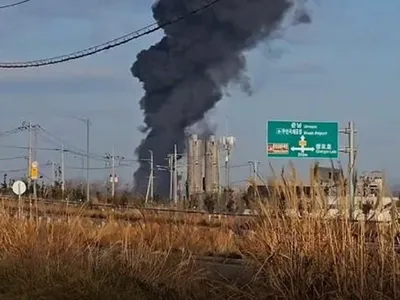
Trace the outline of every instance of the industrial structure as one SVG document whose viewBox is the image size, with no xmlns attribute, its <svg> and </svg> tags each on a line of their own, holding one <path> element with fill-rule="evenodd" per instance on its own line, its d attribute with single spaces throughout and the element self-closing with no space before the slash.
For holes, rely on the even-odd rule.
<svg viewBox="0 0 400 300">
<path fill-rule="evenodd" d="M 204 154 L 204 151 L 200 151 L 204 148 L 202 147 L 203 141 L 198 139 L 197 135 L 191 135 L 188 140 L 187 155 L 187 194 L 188 198 L 193 195 L 197 195 L 203 193 L 203 162 L 202 158 Z"/>
<path fill-rule="evenodd" d="M 223 149 L 225 158 L 224 157 L 225 164 L 224 162 L 225 172 L 225 184 L 228 189 L 230 189 L 230 159 L 232 151 L 236 143 L 236 138 L 233 136 L 228 136 L 228 132 L 225 136 L 221 137 L 220 141 L 222 148 Z"/>
<path fill-rule="evenodd" d="M 220 153 L 220 142 L 213 136 L 211 136 L 206 139 L 201 139 L 196 135 L 192 135 L 188 138 L 187 157 L 187 197 L 189 198 L 193 196 L 202 194 L 203 192 L 210 193 L 219 193 L 220 187 L 219 159 Z"/>
<path fill-rule="evenodd" d="M 359 179 L 357 181 L 357 186 L 356 195 L 359 196 L 366 197 L 370 197 L 389 196 L 384 194 L 384 179 L 383 172 L 379 171 L 372 171 L 370 172 L 364 172 L 364 173 L 360 175 Z"/>
<path fill-rule="evenodd" d="M 347 194 L 347 181 L 344 176 L 342 171 L 340 168 L 317 166 L 319 165 L 312 165 L 310 172 L 310 185 L 315 187 L 317 185 L 319 190 L 323 191 L 324 195 L 330 197 L 328 196 L 334 197 L 343 196 Z"/>
<path fill-rule="evenodd" d="M 214 194 L 219 193 L 220 187 L 219 159 L 219 155 L 220 145 L 219 141 L 215 139 L 215 136 L 210 136 L 209 139 L 205 140 L 205 151 L 204 162 L 205 160 L 204 169 L 204 189 L 206 193 L 210 193 Z"/>
</svg>

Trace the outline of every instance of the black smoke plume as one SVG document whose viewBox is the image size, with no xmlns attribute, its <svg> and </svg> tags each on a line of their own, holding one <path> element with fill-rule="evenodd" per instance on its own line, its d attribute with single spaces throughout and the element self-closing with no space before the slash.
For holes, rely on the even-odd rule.
<svg viewBox="0 0 400 300">
<path fill-rule="evenodd" d="M 158 43 L 139 53 L 131 69 L 132 74 L 142 82 L 146 94 L 140 101 L 141 108 L 144 112 L 144 120 L 145 126 L 142 131 L 148 134 L 136 150 L 141 165 L 134 174 L 135 182 L 135 193 L 145 193 L 149 174 L 149 150 L 153 151 L 155 165 L 165 165 L 167 155 L 173 152 L 174 143 L 182 154 L 185 148 L 185 129 L 202 120 L 206 112 L 213 108 L 223 95 L 222 90 L 229 83 L 238 83 L 245 91 L 250 89 L 245 73 L 246 69 L 246 62 L 243 52 L 256 46 L 258 41 L 266 39 L 278 28 L 286 14 L 293 5 L 293 0 L 221 0 L 211 7 L 174 24 L 164 28 L 165 35 Z M 204 5 L 204 1 L 196 0 L 160 0 L 152 6 L 154 19 L 160 24 L 181 16 Z M 155 188 L 158 195 L 163 196 L 168 195 L 169 185 L 169 172 L 157 171 Z M 309 17 L 305 14 L 297 14 L 297 22 L 309 22 Z"/>
</svg>

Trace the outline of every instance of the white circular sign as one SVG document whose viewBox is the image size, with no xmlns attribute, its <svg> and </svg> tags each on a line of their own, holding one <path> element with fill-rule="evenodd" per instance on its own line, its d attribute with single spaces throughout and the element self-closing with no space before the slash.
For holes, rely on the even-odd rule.
<svg viewBox="0 0 400 300">
<path fill-rule="evenodd" d="M 31 164 L 32 168 L 37 168 L 38 167 L 38 163 L 39 162 L 36 161 L 32 162 L 32 166 Z"/>
<path fill-rule="evenodd" d="M 13 192 L 17 195 L 19 196 L 25 193 L 26 191 L 26 186 L 24 182 L 22 181 L 15 181 L 12 187 Z"/>
</svg>

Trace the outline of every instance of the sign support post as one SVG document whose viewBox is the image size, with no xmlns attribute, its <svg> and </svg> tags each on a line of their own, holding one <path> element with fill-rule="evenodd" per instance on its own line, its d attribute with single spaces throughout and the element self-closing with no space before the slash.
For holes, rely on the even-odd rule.
<svg viewBox="0 0 400 300">
<path fill-rule="evenodd" d="M 21 181 L 15 181 L 12 187 L 13 192 L 17 195 L 18 195 L 18 218 L 20 218 L 22 217 L 21 210 L 21 195 L 25 193 L 27 188 L 26 187 L 25 183 Z"/>
<path fill-rule="evenodd" d="M 340 130 L 340 133 L 344 134 L 348 136 L 348 145 L 339 151 L 348 154 L 348 187 L 349 211 L 349 221 L 353 220 L 355 208 L 355 162 L 356 154 L 357 150 L 354 144 L 355 140 L 355 135 L 357 132 L 353 121 L 349 121 L 347 126 L 344 130 Z"/>
</svg>

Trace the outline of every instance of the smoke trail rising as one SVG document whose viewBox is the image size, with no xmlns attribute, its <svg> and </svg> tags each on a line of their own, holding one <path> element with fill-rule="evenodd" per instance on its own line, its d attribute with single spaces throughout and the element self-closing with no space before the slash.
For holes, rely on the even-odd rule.
<svg viewBox="0 0 400 300">
<path fill-rule="evenodd" d="M 155 164 L 164 165 L 166 156 L 173 151 L 173 145 L 177 144 L 180 153 L 184 150 L 185 129 L 203 119 L 205 114 L 223 97 L 222 89 L 230 83 L 239 84 L 247 93 L 251 90 L 246 73 L 246 61 L 243 52 L 256 46 L 259 41 L 266 39 L 278 28 L 287 12 L 294 5 L 293 1 L 285 0 L 222 0 L 210 8 L 165 28 L 165 35 L 158 43 L 139 53 L 131 69 L 132 74 L 142 82 L 145 94 L 140 101 L 141 108 L 144 112 L 144 120 L 145 126 L 142 131 L 148 134 L 136 150 L 139 159 L 148 159 L 150 148 L 154 153 Z M 197 0 L 160 0 L 153 5 L 153 17 L 160 23 L 180 16 L 199 7 L 202 1 Z M 149 172 L 149 163 L 143 160 L 135 174 L 135 189 L 137 193 L 144 193 Z M 167 195 L 169 187 L 169 176 L 167 172 L 157 172 L 156 194 Z M 298 13 L 294 23 L 310 22 L 309 16 L 304 13 Z"/>
</svg>

